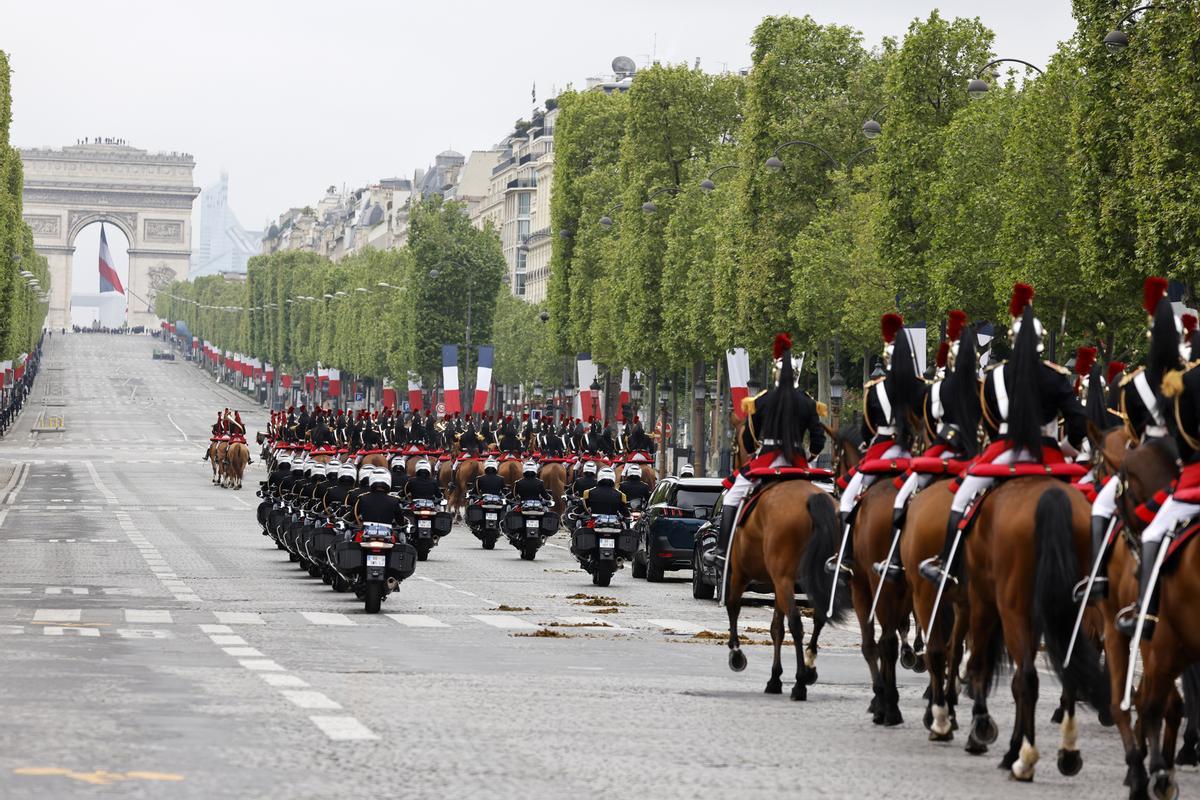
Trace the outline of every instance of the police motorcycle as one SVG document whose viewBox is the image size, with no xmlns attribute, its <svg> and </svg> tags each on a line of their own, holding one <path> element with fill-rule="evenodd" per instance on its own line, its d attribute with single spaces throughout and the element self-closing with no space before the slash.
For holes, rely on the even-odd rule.
<svg viewBox="0 0 1200 800">
<path fill-rule="evenodd" d="M 465 512 L 465 518 L 468 526 L 474 536 L 481 541 L 483 550 L 493 550 L 500 535 L 508 506 L 505 498 L 498 494 L 485 493 L 481 495 L 472 494 Z"/>
<path fill-rule="evenodd" d="M 401 582 L 413 574 L 418 557 L 418 549 L 409 543 L 407 531 L 402 527 L 384 523 L 366 522 L 360 525 L 353 523 L 352 518 L 340 520 L 335 540 L 328 549 L 330 565 L 335 572 L 334 589 L 344 586 L 353 591 L 364 603 L 365 613 L 378 614 L 382 603 L 390 593 L 398 589 Z M 368 480 L 368 488 L 374 488 L 380 485 L 391 487 L 390 473 L 384 468 L 374 468 Z M 352 513 L 347 508 L 346 517 Z"/>
<path fill-rule="evenodd" d="M 404 512 L 409 521 L 408 534 L 416 551 L 418 561 L 427 561 L 430 550 L 438 544 L 441 537 L 447 535 L 451 529 L 453 518 L 447 507 L 445 499 L 440 500 L 417 499 L 411 501 Z"/>
<path fill-rule="evenodd" d="M 624 517 L 614 514 L 587 513 L 585 509 L 572 533 L 571 551 L 585 571 L 591 575 L 593 586 L 608 587 L 616 571 L 623 568 L 626 561 L 632 560 L 637 547 L 637 537 Z M 612 469 L 601 470 L 601 480 L 612 480 Z"/>
<path fill-rule="evenodd" d="M 541 548 L 547 538 L 558 531 L 560 521 L 552 506 L 541 498 L 523 500 L 514 498 L 514 506 L 506 517 L 506 534 L 510 544 L 519 551 L 521 559 L 531 561 L 535 559 L 537 551 Z M 531 461 L 525 464 L 523 470 L 525 474 L 536 473 L 536 465 Z"/>
</svg>

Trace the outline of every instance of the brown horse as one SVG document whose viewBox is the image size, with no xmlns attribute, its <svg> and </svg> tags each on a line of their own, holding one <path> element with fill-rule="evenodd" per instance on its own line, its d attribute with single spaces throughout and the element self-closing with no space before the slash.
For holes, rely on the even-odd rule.
<svg viewBox="0 0 1200 800">
<path fill-rule="evenodd" d="M 1035 745 L 1035 714 L 1039 684 L 1036 665 L 1040 639 L 1044 636 L 1047 654 L 1062 684 L 1065 715 L 1061 724 L 1062 743 L 1058 756 L 1058 768 L 1065 775 L 1075 775 L 1081 767 L 1074 705 L 1081 699 L 1098 709 L 1109 705 L 1109 691 L 1095 647 L 1087 637 L 1079 638 L 1070 666 L 1063 665 L 1075 618 L 1072 588 L 1082 577 L 1090 548 L 1090 507 L 1082 494 L 1050 477 L 1012 477 L 991 492 L 979 506 L 972 532 L 964 539 L 971 649 L 967 667 L 974 703 L 969 752 L 983 753 L 994 727 L 985 701 L 1005 652 L 1014 664 L 1012 691 L 1017 708 L 1010 746 L 999 765 L 1021 781 L 1032 781 L 1039 754 Z"/>
<path fill-rule="evenodd" d="M 372 453 L 362 457 L 359 468 L 368 467 L 381 467 L 385 469 L 389 469 L 388 457 L 386 453 Z"/>
<path fill-rule="evenodd" d="M 228 444 L 222 468 L 224 476 L 222 485 L 237 490 L 241 490 L 245 469 L 249 461 L 249 450 L 246 444 L 239 442 L 234 442 Z"/>
<path fill-rule="evenodd" d="M 449 504 L 457 517 L 461 514 L 467 503 L 467 495 L 473 488 L 477 477 L 483 473 L 484 469 L 483 462 L 477 459 L 466 459 L 459 464 L 454 477 L 454 486 L 449 495 Z"/>
<path fill-rule="evenodd" d="M 507 459 L 502 461 L 498 465 L 498 474 L 505 482 L 509 490 L 512 491 L 514 484 L 521 479 L 523 472 L 523 461 L 516 459 Z"/>
<path fill-rule="evenodd" d="M 658 482 L 658 476 L 654 467 L 648 464 L 640 463 L 642 482 L 646 484 L 651 493 Z M 617 465 L 614 470 L 617 483 L 619 486 L 626 464 L 622 463 Z"/>
<path fill-rule="evenodd" d="M 226 442 L 212 441 L 209 446 L 208 451 L 210 465 L 213 473 L 212 482 L 215 485 L 220 485 L 222 481 L 222 466 L 226 449 L 229 444 Z"/>
<path fill-rule="evenodd" d="M 807 480 L 788 480 L 774 483 L 758 490 L 755 512 L 739 524 L 728 555 L 728 592 L 724 598 L 730 623 L 729 664 L 734 671 L 744 671 L 747 659 L 740 649 L 737 627 L 742 595 L 754 583 L 770 585 L 774 588 L 774 611 L 771 627 L 773 662 L 771 675 L 764 692 L 771 694 L 782 693 L 782 650 L 785 618 L 792 636 L 797 658 L 796 681 L 791 692 L 792 700 L 807 700 L 807 686 L 817 681 L 816 660 L 820 633 L 827 621 L 823 602 L 813 602 L 814 628 L 807 648 L 803 643 L 803 625 L 795 595 L 795 586 L 798 579 L 809 599 L 828 597 L 832 579 L 825 570 L 825 561 L 833 554 L 837 532 L 836 507 L 830 495 Z M 735 420 L 736 469 L 749 459 L 741 443 L 740 426 L 743 422 Z M 845 612 L 839 606 L 835 618 Z"/>
<path fill-rule="evenodd" d="M 560 515 L 565 512 L 565 504 L 563 500 L 563 496 L 570 480 L 568 465 L 561 462 L 543 463 L 539 469 L 539 476 L 545 485 L 546 489 L 554 499 L 554 512 Z"/>
</svg>

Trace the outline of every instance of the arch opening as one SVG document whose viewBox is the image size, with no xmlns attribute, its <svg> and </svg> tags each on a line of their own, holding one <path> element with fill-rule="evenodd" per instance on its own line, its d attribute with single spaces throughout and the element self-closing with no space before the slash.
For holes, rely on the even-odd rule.
<svg viewBox="0 0 1200 800">
<path fill-rule="evenodd" d="M 120 328 L 127 320 L 129 275 L 129 239 L 123 228 L 109 220 L 97 219 L 86 224 L 75 232 L 73 241 L 74 249 L 71 268 L 70 322 L 72 326 Z M 112 265 L 126 294 L 115 292 L 101 292 L 99 263 L 100 243 L 102 228 L 105 234 Z"/>
</svg>

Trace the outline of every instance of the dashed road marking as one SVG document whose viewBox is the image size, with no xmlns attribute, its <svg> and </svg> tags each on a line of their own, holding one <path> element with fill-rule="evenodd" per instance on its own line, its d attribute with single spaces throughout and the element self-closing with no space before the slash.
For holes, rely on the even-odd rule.
<svg viewBox="0 0 1200 800">
<path fill-rule="evenodd" d="M 69 631 L 82 637 L 100 637 L 100 632 L 97 628 L 83 627 L 46 626 L 43 630 L 44 635 L 49 636 L 63 636 Z"/>
<path fill-rule="evenodd" d="M 68 622 L 77 623 L 81 620 L 82 609 L 36 609 L 33 618 L 33 622 Z"/>
<path fill-rule="evenodd" d="M 260 677 L 269 685 L 276 687 L 286 687 L 297 688 L 310 686 L 307 682 L 297 676 L 288 674 L 270 673 L 260 673 Z"/>
<path fill-rule="evenodd" d="M 418 628 L 449 628 L 449 625 L 436 619 L 425 615 L 413 614 L 400 614 L 386 614 L 387 617 L 407 627 Z"/>
<path fill-rule="evenodd" d="M 234 646 L 232 647 L 222 647 L 223 651 L 230 656 L 244 658 L 261 658 L 265 655 L 255 648 L 246 646 Z"/>
<path fill-rule="evenodd" d="M 533 630 L 539 626 L 520 618 L 506 615 L 471 615 L 474 619 L 496 628 L 510 630 Z"/>
<path fill-rule="evenodd" d="M 243 659 L 238 662 L 245 668 L 252 671 L 268 672 L 280 672 L 284 671 L 282 666 L 270 659 Z"/>
<path fill-rule="evenodd" d="M 218 621 L 227 625 L 242 624 L 249 624 L 258 625 L 265 624 L 264 621 L 258 613 L 254 612 L 241 612 L 215 611 L 214 614 Z"/>
<path fill-rule="evenodd" d="M 310 716 L 310 720 L 315 724 L 333 741 L 372 740 L 380 738 L 354 717 L 338 716 L 315 716 Z"/>
<path fill-rule="evenodd" d="M 645 622 L 663 629 L 685 634 L 694 634 L 708 629 L 703 626 L 699 626 L 683 620 L 673 619 L 649 619 Z"/>
<path fill-rule="evenodd" d="M 285 698 L 300 708 L 318 710 L 340 710 L 342 706 L 321 692 L 313 690 L 289 690 L 285 689 L 280 692 Z"/>
<path fill-rule="evenodd" d="M 305 619 L 314 624 L 326 626 L 352 626 L 358 624 L 342 613 L 316 612 L 300 612 Z"/>
<path fill-rule="evenodd" d="M 125 619 L 127 623 L 164 623 L 169 624 L 174 622 L 170 611 L 164 610 L 153 610 L 125 609 Z"/>
</svg>

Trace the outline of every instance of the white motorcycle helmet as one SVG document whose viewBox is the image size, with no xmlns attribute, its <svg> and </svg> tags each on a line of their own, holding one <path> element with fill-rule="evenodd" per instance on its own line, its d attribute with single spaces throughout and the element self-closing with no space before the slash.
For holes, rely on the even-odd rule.
<svg viewBox="0 0 1200 800">
<path fill-rule="evenodd" d="M 629 464 L 625 469 L 622 476 L 628 479 L 637 478 L 641 478 L 642 474 L 641 467 L 636 464 Z"/>
<path fill-rule="evenodd" d="M 596 474 L 598 469 L 596 463 L 588 460 L 585 464 L 582 470 L 584 474 Z"/>
<path fill-rule="evenodd" d="M 341 465 L 339 461 L 335 459 L 332 459 L 326 463 L 324 467 L 326 477 L 332 479 L 336 479 Z"/>
<path fill-rule="evenodd" d="M 599 471 L 598 478 L 598 483 L 602 485 L 606 483 L 611 486 L 615 484 L 615 471 L 610 467 L 605 467 Z"/>
<path fill-rule="evenodd" d="M 423 458 L 417 462 L 416 474 L 420 476 L 423 472 L 426 475 L 430 475 L 432 471 L 430 462 L 426 459 Z"/>
<path fill-rule="evenodd" d="M 535 462 L 531 460 L 524 462 L 523 469 L 523 475 L 537 475 L 537 466 Z"/>
<path fill-rule="evenodd" d="M 681 470 L 680 475 L 681 478 L 691 478 L 695 477 L 694 468 L 692 464 L 684 464 Z"/>
<path fill-rule="evenodd" d="M 357 471 L 354 465 L 349 462 L 340 466 L 338 473 L 339 482 L 345 483 L 347 480 L 351 485 L 357 481 Z"/>
<path fill-rule="evenodd" d="M 490 471 L 498 471 L 498 463 L 495 458 L 489 457 L 486 461 L 484 467 L 485 472 Z"/>
<path fill-rule="evenodd" d="M 388 490 L 391 490 L 391 477 L 390 473 L 387 469 L 380 467 L 376 467 L 372 471 L 369 483 L 371 489 L 381 486 Z"/>
</svg>

